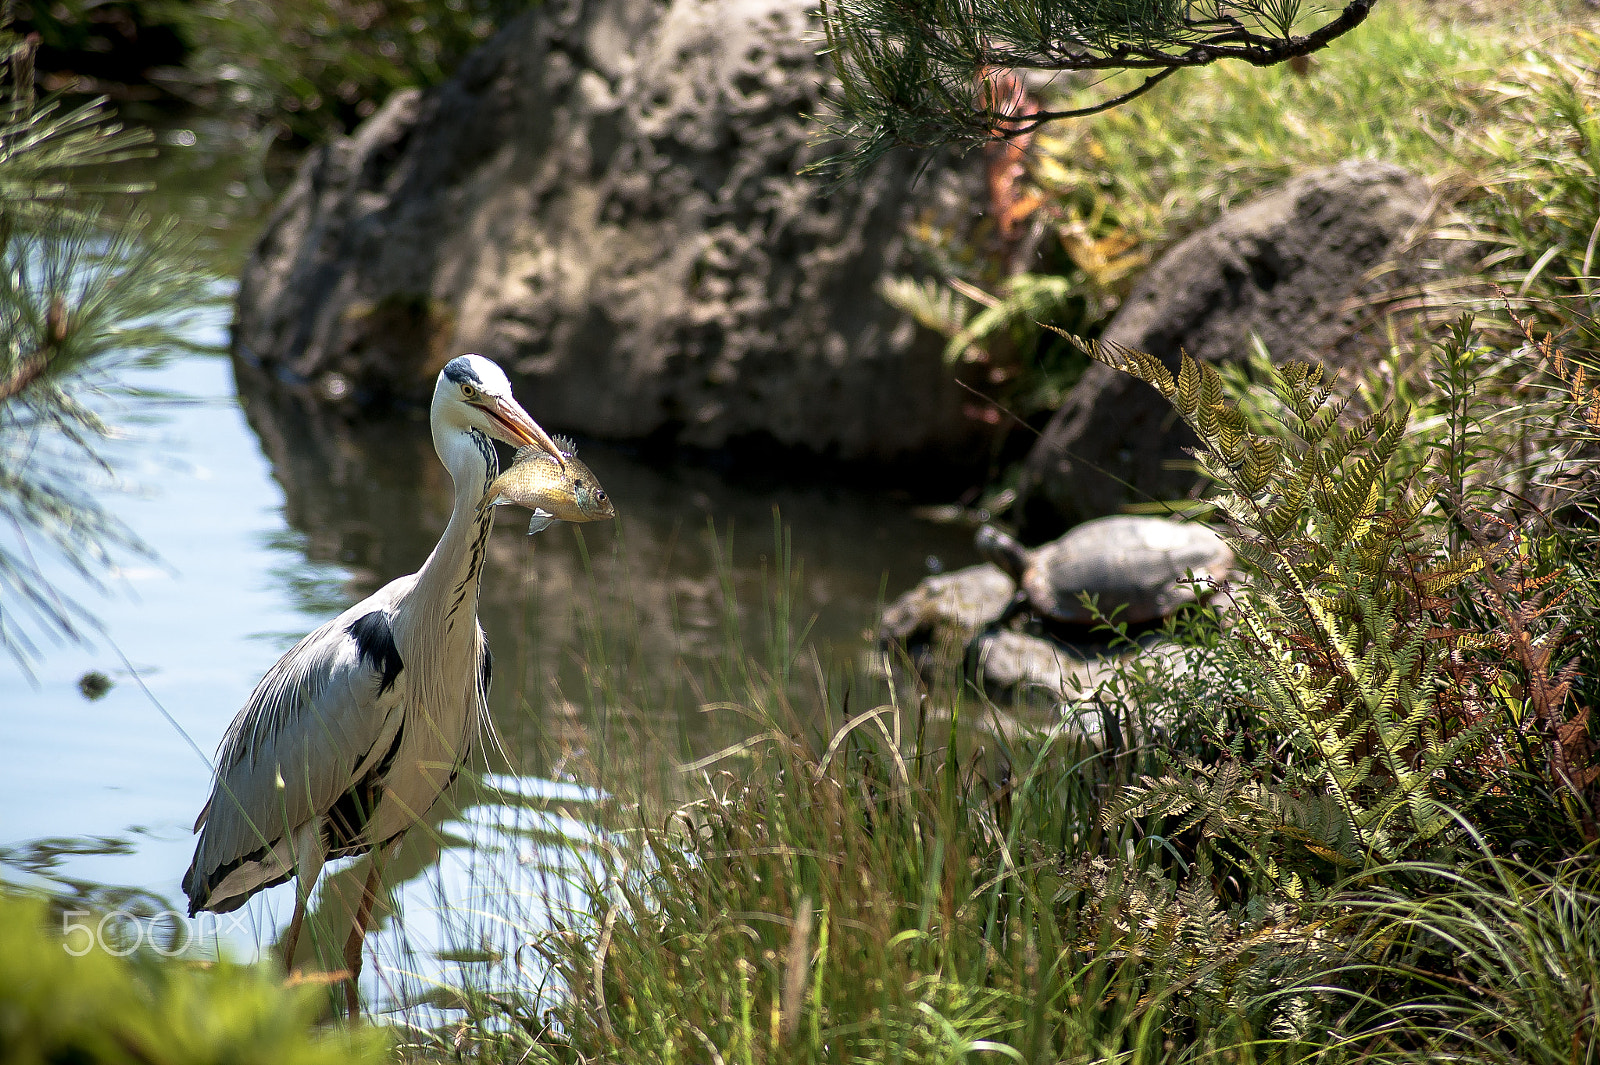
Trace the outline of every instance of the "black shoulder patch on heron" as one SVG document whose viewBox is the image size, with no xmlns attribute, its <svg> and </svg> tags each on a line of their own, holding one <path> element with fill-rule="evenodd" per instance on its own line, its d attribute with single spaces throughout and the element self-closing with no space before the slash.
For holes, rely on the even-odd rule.
<svg viewBox="0 0 1600 1065">
<path fill-rule="evenodd" d="M 403 668 L 403 664 L 395 643 L 391 626 L 385 613 L 380 610 L 371 612 L 355 620 L 348 626 L 347 631 L 355 640 L 359 657 L 381 673 L 382 678 L 378 692 L 381 697 L 390 688 Z"/>
<path fill-rule="evenodd" d="M 464 355 L 454 359 L 444 367 L 443 373 L 446 378 L 458 384 L 468 383 L 481 386 L 483 382 L 473 367 L 469 357 Z"/>
<path fill-rule="evenodd" d="M 383 756 L 336 801 L 325 817 L 322 840 L 329 859 L 354 856 L 364 853 L 371 847 L 371 841 L 365 839 L 363 833 L 384 792 L 385 784 L 392 770 L 405 730 L 403 721 Z"/>
<path fill-rule="evenodd" d="M 492 652 L 485 640 L 482 646 L 482 656 L 480 666 L 480 679 L 482 695 L 486 700 L 490 689 L 492 674 Z"/>
</svg>

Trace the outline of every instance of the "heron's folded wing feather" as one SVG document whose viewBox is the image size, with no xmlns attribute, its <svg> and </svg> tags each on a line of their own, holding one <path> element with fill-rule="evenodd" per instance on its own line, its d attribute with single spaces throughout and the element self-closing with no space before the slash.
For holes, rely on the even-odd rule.
<svg viewBox="0 0 1600 1065">
<path fill-rule="evenodd" d="M 215 789 L 208 805 L 195 860 L 195 872 L 205 877 L 288 836 L 312 818 L 325 814 L 393 741 L 402 719 L 398 691 L 385 689 L 383 665 L 363 655 L 349 627 L 372 608 L 370 600 L 312 632 L 283 657 L 261 681 L 231 725 L 219 749 Z"/>
</svg>

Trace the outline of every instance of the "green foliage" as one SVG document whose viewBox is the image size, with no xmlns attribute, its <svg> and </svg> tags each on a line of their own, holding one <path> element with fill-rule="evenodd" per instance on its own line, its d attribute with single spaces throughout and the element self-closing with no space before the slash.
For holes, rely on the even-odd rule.
<svg viewBox="0 0 1600 1065">
<path fill-rule="evenodd" d="M 1518 147 L 1537 134 L 1512 113 L 1497 109 L 1497 90 L 1543 62 L 1542 53 L 1525 51 L 1538 36 L 1509 20 L 1485 24 L 1450 20 L 1446 13 L 1412 4 L 1382 4 L 1350 38 L 1303 68 L 1224 65 L 1187 73 L 1127 105 L 1088 119 L 1041 129 L 1031 153 L 1030 176 L 1045 207 L 1091 240 L 1117 237 L 1149 256 L 1258 191 L 1300 171 L 1360 156 L 1388 160 L 1427 176 L 1461 182 L 1484 174 L 1492 156 L 1478 135 Z M 1084 103 L 1087 90 L 1066 84 L 1062 107 Z M 1566 42 L 1559 37 L 1544 42 L 1549 51 L 1565 55 Z"/>
<path fill-rule="evenodd" d="M 1259 68 L 1232 63 L 1191 71 L 1118 109 L 1039 130 L 1024 158 L 1026 174 L 971 233 L 918 229 L 934 279 L 893 286 L 889 300 L 949 339 L 973 330 L 965 355 L 999 379 L 973 374 L 969 382 L 1020 416 L 1054 408 L 1083 368 L 1033 324 L 1047 321 L 1075 335 L 1094 337 L 1116 311 L 1143 267 L 1171 243 L 1290 174 L 1359 155 L 1393 161 L 1436 182 L 1443 202 L 1462 199 L 1460 218 L 1440 231 L 1454 246 L 1497 249 L 1496 277 L 1512 294 L 1548 246 L 1511 242 L 1492 219 L 1497 197 L 1514 197 L 1533 167 L 1510 168 L 1514 158 L 1548 159 L 1551 172 L 1582 174 L 1578 161 L 1564 158 L 1579 142 L 1550 135 L 1560 122 L 1535 87 L 1583 63 L 1583 33 L 1545 34 L 1570 14 L 1548 7 L 1498 13 L 1492 21 L 1468 23 L 1444 10 L 1401 3 L 1380 5 L 1344 47 L 1328 48 L 1310 65 Z M 1099 90 L 1064 81 L 1033 91 L 1064 108 L 1085 105 Z M 1566 214 L 1581 215 L 1583 184 L 1571 180 L 1549 186 L 1539 203 L 1561 201 Z M 1412 379 L 1428 360 L 1415 360 L 1376 387 L 1410 389 L 1413 401 L 1426 402 L 1425 382 Z M 1021 245 L 997 255 L 994 229 L 1003 215 L 1027 235 Z M 1445 306 L 1471 281 L 1438 274 L 1425 282 Z M 1583 240 L 1564 244 L 1564 256 L 1581 262 L 1592 229 L 1579 225 L 1560 230 Z M 1516 107 L 1502 106 L 1515 86 L 1522 86 Z"/>
<path fill-rule="evenodd" d="M 1463 868 L 1431 866 L 1398 867 L 1387 871 L 1396 882 L 1431 882 L 1433 891 L 1382 889 L 1349 896 L 1344 909 L 1351 933 L 1352 970 L 1384 988 L 1383 1006 L 1351 1040 L 1351 1051 L 1367 1063 L 1471 1062 L 1595 1065 L 1600 1061 L 1600 1012 L 1593 994 L 1600 982 L 1600 923 L 1592 918 L 1598 902 L 1592 868 L 1568 867 L 1555 875 L 1544 874 L 1490 857 Z"/>
<path fill-rule="evenodd" d="M 168 231 L 134 224 L 107 231 L 92 212 L 79 221 L 57 221 L 28 236 L 13 235 L 0 261 L 0 419 L 0 511 L 24 530 L 18 541 L 0 544 L 0 581 L 7 607 L 0 643 L 23 661 L 35 650 L 29 631 L 80 637 L 92 619 L 45 577 L 38 560 L 47 552 L 67 562 L 78 575 L 93 584 L 120 552 L 148 555 L 138 537 L 104 508 L 97 497 L 116 486 L 115 469 L 100 455 L 98 443 L 113 432 L 99 409 L 119 389 L 111 374 L 128 360 L 182 345 L 161 322 L 174 306 L 191 306 L 198 296 L 198 282 L 167 251 Z"/>
<path fill-rule="evenodd" d="M 315 140 L 349 130 L 370 114 L 397 88 L 433 86 L 445 80 L 464 56 L 516 15 L 532 6 L 533 0 L 202 0 L 196 3 L 171 3 L 169 17 L 181 29 L 193 49 L 187 68 L 199 84 L 222 95 L 217 104 L 235 113 L 247 112 L 300 140 Z"/>
<path fill-rule="evenodd" d="M 68 941 L 50 931 L 62 921 L 41 900 L 0 892 L 0 1056 L 13 1065 L 54 1062 L 114 1065 L 207 1065 L 218 1062 L 306 1065 L 375 1063 L 388 1060 L 386 1039 L 375 1029 L 318 1030 L 314 1022 L 326 999 L 316 986 L 283 987 L 263 968 L 221 963 L 206 965 L 140 953 L 121 958 L 88 943 L 81 923 Z"/>
<path fill-rule="evenodd" d="M 1095 802 L 1124 770 L 1065 739 L 1032 739 L 1004 751 L 1009 768 L 997 776 L 981 755 L 958 756 L 947 746 L 898 747 L 897 736 L 929 738 L 943 729 L 886 704 L 857 715 L 815 748 L 777 729 L 762 736 L 749 772 L 712 777 L 708 795 L 659 824 L 643 820 L 585 888 L 584 901 L 597 915 L 593 925 L 567 926 L 541 946 L 572 996 L 541 1048 L 557 1060 L 949 1061 L 984 1051 L 1018 1061 L 1091 1060 L 1201 1061 L 1268 1031 L 1300 1026 L 1273 981 L 1306 974 L 1322 951 L 1299 906 L 1287 900 L 1237 914 L 1216 896 L 1204 864 L 1176 884 L 1150 859 L 1130 864 L 1120 857 L 1134 837 L 1097 831 Z"/>
<path fill-rule="evenodd" d="M 1157 814 L 1167 819 L 1165 834 L 1178 837 L 1193 831 L 1201 841 L 1201 855 L 1210 862 L 1210 840 L 1231 844 L 1228 856 L 1254 882 L 1289 900 L 1302 900 L 1329 884 L 1328 868 L 1360 867 L 1364 858 L 1348 814 L 1333 795 L 1325 793 L 1295 794 L 1262 780 L 1258 769 L 1235 758 L 1209 766 L 1193 760 L 1169 767 L 1162 775 L 1142 778 L 1105 807 L 1101 817 L 1108 828 L 1126 818 Z"/>
<path fill-rule="evenodd" d="M 948 287 L 931 280 L 894 279 L 884 284 L 881 294 L 889 303 L 911 315 L 920 324 L 946 337 L 945 361 L 952 366 L 981 369 L 986 391 L 1016 417 L 1025 418 L 1058 408 L 1066 392 L 1081 374 L 1086 362 L 1075 349 L 1038 325 L 1040 321 L 1077 321 L 1092 325 L 1093 313 L 1083 305 L 1082 288 L 1071 279 L 1057 274 L 1016 273 L 1005 279 L 1001 296 L 992 296 L 973 285 L 961 282 Z M 979 302 L 980 310 L 969 315 L 967 300 Z"/>
<path fill-rule="evenodd" d="M 1430 494 L 1435 447 L 1455 448 L 1447 415 L 1417 424 L 1391 412 L 1341 409 L 1325 375 L 1291 367 L 1241 412 L 1224 385 L 1193 366 L 1165 382 L 1215 447 L 1214 468 L 1256 552 L 1256 578 L 1232 587 L 1230 624 L 1198 612 L 1179 627 L 1185 669 L 1153 654 L 1132 661 L 1082 709 L 1103 715 L 1103 745 L 1065 729 L 976 728 L 999 711 L 966 689 L 900 687 L 894 675 L 797 684 L 804 636 L 785 605 L 794 574 L 781 537 L 771 616 L 742 620 L 728 603 L 726 668 L 700 696 L 703 708 L 755 722 L 758 734 L 690 765 L 682 805 L 638 804 L 636 767 L 599 769 L 593 783 L 610 795 L 587 815 L 603 830 L 546 900 L 557 927 L 531 930 L 516 969 L 527 983 L 465 991 L 463 1018 L 435 1046 L 490 1061 L 868 1061 L 977 1060 L 1121 1062 L 1559 1061 L 1584 1058 L 1594 946 L 1581 878 L 1545 891 L 1534 872 L 1501 881 L 1494 861 L 1461 869 L 1477 848 L 1550 858 L 1515 835 L 1546 830 L 1501 812 L 1479 832 L 1470 817 L 1492 799 L 1532 799 L 1497 753 L 1516 738 L 1558 818 L 1563 793 L 1544 720 L 1560 705 L 1559 658 L 1508 663 L 1502 683 L 1463 671 L 1472 651 L 1530 654 L 1571 615 L 1537 610 L 1550 583 L 1522 588 L 1507 554 L 1468 534 L 1452 556 L 1448 510 Z M 590 645 L 585 668 L 598 733 L 612 728 L 620 707 L 645 717 L 663 697 L 636 689 L 627 652 Z M 1469 378 L 1477 336 L 1464 321 L 1440 342 L 1441 380 Z M 1474 620 L 1459 612 L 1495 576 L 1508 605 Z M 1589 854 L 1568 829 L 1551 850 L 1576 870 Z M 1385 864 L 1384 854 L 1435 855 L 1435 863 Z M 1452 929 L 1444 918 L 1470 912 L 1475 925 Z M 1445 415 L 1468 398 L 1429 399 Z M 754 654 L 740 646 L 756 630 L 764 642 Z M 1505 616 L 1522 617 L 1520 646 Z"/>
<path fill-rule="evenodd" d="M 1469 755 L 1482 738 L 1472 729 L 1447 730 L 1436 705 L 1445 649 L 1432 611 L 1437 600 L 1485 564 L 1481 556 L 1451 557 L 1420 519 L 1426 494 L 1396 463 L 1408 418 L 1385 408 L 1345 426 L 1339 422 L 1345 406 L 1320 368 L 1293 363 L 1276 370 L 1272 386 L 1283 411 L 1279 432 L 1267 436 L 1248 427 L 1238 408 L 1225 402 L 1222 380 L 1214 368 L 1183 355 L 1177 376 L 1146 354 L 1084 342 L 1091 356 L 1150 383 L 1169 399 L 1199 437 L 1198 466 L 1218 485 L 1217 507 L 1235 528 L 1230 541 L 1254 580 L 1249 595 L 1238 598 L 1242 651 L 1256 668 L 1261 710 L 1290 746 L 1284 757 L 1290 786 L 1314 786 L 1336 799 L 1361 850 L 1394 858 L 1452 825 L 1434 783 L 1443 770 Z"/>
<path fill-rule="evenodd" d="M 149 134 L 124 130 L 95 102 L 67 111 L 58 100 L 34 101 L 28 63 L 31 48 L 0 27 L 0 46 L 8 62 L 0 89 L 0 510 L 17 535 L 0 543 L 0 645 L 25 665 L 39 634 L 79 638 L 90 618 L 44 576 L 39 557 L 52 553 L 92 582 L 117 551 L 145 552 L 137 537 L 107 512 L 96 498 L 115 482 L 96 445 L 111 432 L 102 412 L 104 398 L 117 392 L 112 373 L 124 361 L 149 356 L 181 345 L 167 322 L 173 308 L 190 307 L 202 297 L 204 280 L 174 253 L 170 227 L 107 218 L 100 199 L 107 193 L 136 191 L 124 186 L 81 180 L 86 168 L 101 168 L 141 153 Z"/>
<path fill-rule="evenodd" d="M 1188 72 L 1118 109 L 1041 129 L 1034 137 L 1012 207 L 1040 237 L 1030 248 L 1027 269 L 1061 286 L 1049 313 L 1036 318 L 1091 338 L 1117 309 L 1144 263 L 1221 212 L 1294 173 L 1361 155 L 1392 161 L 1433 181 L 1445 207 L 1459 200 L 1459 215 L 1440 228 L 1453 247 L 1493 249 L 1485 268 L 1513 298 L 1534 265 L 1541 266 L 1518 309 L 1541 326 L 1571 331 L 1583 315 L 1593 316 L 1569 279 L 1593 275 L 1595 264 L 1583 265 L 1593 230 L 1584 140 L 1566 114 L 1593 114 L 1593 84 L 1581 77 L 1594 38 L 1566 7 L 1524 4 L 1469 22 L 1456 7 L 1380 4 L 1344 46 L 1325 50 L 1311 65 L 1266 67 L 1226 64 Z M 996 268 L 982 223 L 974 234 L 921 231 L 934 272 L 955 288 L 968 283 L 1006 298 L 1008 265 Z M 1021 363 L 1002 391 L 1047 397 L 1061 388 L 1048 365 Z M 1433 304 L 1448 308 L 1471 294 L 1472 279 L 1440 274 L 1427 280 Z M 1036 92 L 1055 107 L 1083 107 L 1101 91 L 1063 80 Z M 1420 385 L 1391 376 L 1385 389 Z M 997 217 L 1008 205 L 991 202 L 988 213 Z"/>
<path fill-rule="evenodd" d="M 1472 236 L 1489 241 L 1495 248 L 1489 259 L 1494 276 L 1543 327 L 1561 330 L 1563 343 L 1584 352 L 1600 349 L 1594 278 L 1600 259 L 1600 201 L 1594 192 L 1600 184 L 1600 89 L 1592 75 L 1600 59 L 1600 34 L 1578 29 L 1557 49 L 1550 50 L 1491 86 L 1493 104 L 1505 117 L 1478 136 L 1476 145 L 1492 162 L 1472 213 L 1478 225 Z"/>
<path fill-rule="evenodd" d="M 84 178 L 85 167 L 105 167 L 149 154 L 149 131 L 125 129 L 107 115 L 100 101 L 67 108 L 59 98 L 36 102 L 30 92 L 17 92 L 13 83 L 9 91 L 0 91 L 0 239 L 1 244 L 13 234 L 35 232 L 79 211 L 86 196 L 129 191 L 126 185 Z M 0 30 L 0 47 L 12 50 L 4 61 L 8 69 L 23 46 Z"/>
<path fill-rule="evenodd" d="M 1183 626 L 1184 670 L 1137 659 L 1098 690 L 1103 747 L 1065 731 L 996 730 L 976 750 L 967 729 L 995 710 L 961 689 L 916 691 L 819 681 L 809 712 L 795 705 L 785 624 L 770 623 L 766 669 L 747 656 L 718 703 L 765 725 L 756 737 L 721 753 L 745 764 L 704 778 L 700 796 L 664 815 L 613 799 L 610 835 L 556 931 L 534 942 L 568 994 L 548 1017 L 536 992 L 482 998 L 469 1036 L 482 1055 L 527 1060 L 907 1061 L 973 1059 L 1176 1062 L 1592 1061 L 1594 942 L 1586 814 L 1596 771 L 1570 697 L 1578 668 L 1560 659 L 1567 629 L 1597 611 L 1594 576 L 1528 578 L 1522 552 L 1459 523 L 1450 480 L 1488 492 L 1478 467 L 1493 458 L 1468 432 L 1473 396 L 1427 397 L 1426 437 L 1402 412 L 1353 410 L 1323 372 L 1307 366 L 1257 367 L 1268 382 L 1242 410 L 1216 372 L 1185 359 L 1175 375 L 1146 355 L 1085 346 L 1164 390 L 1194 427 L 1251 577 L 1231 589 L 1227 628 L 1202 613 Z M 1481 342 L 1462 320 L 1432 353 L 1442 385 L 1468 380 Z M 1565 860 L 1560 876 L 1519 871 L 1497 853 Z M 1507 805 L 1540 798 L 1555 812 L 1518 823 Z M 808 724 L 820 710 L 835 724 L 819 734 Z"/>
</svg>

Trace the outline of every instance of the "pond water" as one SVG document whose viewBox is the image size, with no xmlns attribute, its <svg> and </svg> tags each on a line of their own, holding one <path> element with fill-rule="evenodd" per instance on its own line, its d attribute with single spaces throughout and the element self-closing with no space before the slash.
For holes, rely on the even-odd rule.
<svg viewBox="0 0 1600 1065">
<path fill-rule="evenodd" d="M 304 632 L 423 561 L 447 519 L 451 489 L 420 417 L 354 426 L 247 382 L 242 396 L 226 350 L 227 305 L 172 311 L 210 349 L 133 372 L 128 383 L 160 396 L 123 401 L 110 415 L 125 431 L 105 449 L 127 487 L 104 502 L 155 550 L 154 560 L 125 560 L 102 595 L 45 558 L 46 570 L 99 617 L 104 632 L 87 645 L 48 646 L 29 672 L 0 656 L 0 876 L 114 906 L 122 888 L 149 913 L 181 906 L 180 878 L 192 853 L 191 823 L 209 791 L 208 756 L 259 677 Z M 525 536 L 526 512 L 504 507 L 491 542 L 480 613 L 497 658 L 491 710 L 505 750 L 481 755 L 426 828 L 413 832 L 386 877 L 397 887 L 397 912 L 369 942 L 368 1002 L 414 998 L 442 973 L 438 953 L 496 948 L 472 899 L 484 890 L 534 900 L 506 934 L 522 942 L 566 874 L 581 869 L 597 828 L 585 817 L 605 765 L 627 765 L 640 788 L 664 795 L 680 784 L 679 763 L 727 743 L 744 719 L 700 709 L 728 686 L 732 649 L 784 668 L 766 649 L 788 624 L 828 666 L 857 660 L 881 598 L 907 589 L 933 566 L 972 562 L 969 530 L 917 520 L 908 501 L 772 472 L 762 483 L 730 483 L 705 468 L 659 468 L 622 450 L 588 443 L 581 452 L 618 505 L 617 522 Z M 234 914 L 187 923 L 168 916 L 144 932 L 173 947 L 199 939 L 203 948 L 251 958 L 277 939 L 293 906 L 292 888 L 278 887 Z M 229 269 L 255 221 L 253 212 L 217 208 L 222 197 L 249 198 L 249 187 L 226 172 L 166 204 L 213 227 L 215 260 Z M 363 869 L 346 865 L 325 875 L 313 929 L 337 929 Z M 79 678 L 94 670 L 112 679 L 110 692 L 92 701 L 79 691 Z"/>
</svg>

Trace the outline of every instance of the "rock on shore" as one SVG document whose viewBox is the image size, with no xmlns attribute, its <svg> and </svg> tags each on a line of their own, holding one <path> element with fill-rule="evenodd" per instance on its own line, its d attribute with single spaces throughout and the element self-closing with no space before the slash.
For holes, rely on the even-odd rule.
<svg viewBox="0 0 1600 1065">
<path fill-rule="evenodd" d="M 1301 175 L 1231 211 L 1178 244 L 1148 270 L 1102 334 L 1106 342 L 1155 354 L 1176 371 L 1180 351 L 1210 362 L 1244 361 L 1257 338 L 1273 359 L 1348 361 L 1359 353 L 1380 292 L 1396 291 L 1422 259 L 1446 255 L 1437 241 L 1415 248 L 1412 241 L 1429 222 L 1434 203 L 1427 183 L 1395 165 L 1371 160 L 1351 160 Z M 1017 519 L 1028 536 L 1041 540 L 1086 520 L 1117 512 L 1127 503 L 1186 497 L 1199 480 L 1184 450 L 1198 441 L 1153 388 L 1105 365 L 1094 364 L 1069 393 L 1026 460 L 1019 486 Z M 1380 279 L 1373 272 L 1387 264 L 1398 268 Z"/>
<path fill-rule="evenodd" d="M 278 379 L 357 410 L 425 400 L 441 362 L 464 350 L 480 351 L 510 369 L 531 412 L 551 428 L 713 449 L 744 442 L 797 448 L 843 460 L 898 461 L 917 458 L 969 464 L 977 427 L 962 415 L 962 393 L 941 361 L 941 343 L 877 296 L 881 279 L 916 270 L 906 236 L 910 221 L 960 226 L 983 205 L 975 165 L 898 153 L 863 177 L 835 186 L 802 170 L 833 150 L 816 140 L 827 77 L 807 0 L 552 0 L 507 25 L 438 90 L 400 92 L 353 134 L 312 151 L 276 210 L 240 282 L 235 353 Z"/>
</svg>

